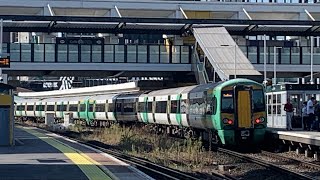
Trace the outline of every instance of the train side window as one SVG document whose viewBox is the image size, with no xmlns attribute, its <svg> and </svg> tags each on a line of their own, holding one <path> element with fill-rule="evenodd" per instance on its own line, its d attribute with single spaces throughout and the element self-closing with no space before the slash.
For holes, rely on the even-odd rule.
<svg viewBox="0 0 320 180">
<path fill-rule="evenodd" d="M 77 112 L 78 110 L 78 105 L 76 104 L 70 104 L 69 107 L 69 111 L 73 112 Z"/>
<path fill-rule="evenodd" d="M 62 111 L 67 111 L 67 105 L 62 105 Z"/>
<path fill-rule="evenodd" d="M 167 107 L 167 101 L 160 101 L 156 102 L 156 113 L 166 113 Z"/>
<path fill-rule="evenodd" d="M 153 107 L 152 109 L 153 105 L 152 102 L 148 102 L 147 107 L 147 111 L 148 113 L 152 113 L 152 111 Z"/>
<path fill-rule="evenodd" d="M 84 104 L 80 104 L 80 111 L 82 112 L 86 111 L 86 105 Z"/>
<path fill-rule="evenodd" d="M 147 103 L 143 102 L 139 102 L 138 105 L 138 112 L 145 112 L 145 104 Z"/>
<path fill-rule="evenodd" d="M 213 110 L 213 115 L 217 114 L 216 113 L 217 107 L 217 99 L 214 95 L 212 103 L 213 108 L 212 106 Z"/>
<path fill-rule="evenodd" d="M 47 105 L 47 111 L 54 111 L 54 105 Z"/>
<path fill-rule="evenodd" d="M 95 112 L 105 112 L 105 104 L 96 104 L 95 108 Z"/>
<path fill-rule="evenodd" d="M 114 103 L 109 103 L 108 106 L 108 112 L 114 112 Z"/>
<path fill-rule="evenodd" d="M 62 105 L 57 105 L 57 111 L 62 111 Z"/>
<path fill-rule="evenodd" d="M 27 111 L 33 111 L 34 108 L 33 105 L 27 105 Z"/>
<path fill-rule="evenodd" d="M 179 113 L 179 102 L 180 101 L 175 100 L 171 101 L 171 113 Z"/>
<path fill-rule="evenodd" d="M 199 98 L 195 99 L 190 99 L 190 114 L 205 115 L 206 113 L 206 108 L 205 99 L 203 98 Z"/>
<path fill-rule="evenodd" d="M 94 104 L 89 104 L 89 112 L 94 112 Z"/>
<path fill-rule="evenodd" d="M 207 116 L 208 115 L 212 115 L 213 111 L 212 104 L 212 99 L 210 96 L 208 99 L 207 97 L 206 111 Z"/>
<path fill-rule="evenodd" d="M 184 100 L 181 100 L 180 108 L 180 112 L 183 113 L 188 113 L 188 105 L 187 100 L 183 99 Z"/>
</svg>

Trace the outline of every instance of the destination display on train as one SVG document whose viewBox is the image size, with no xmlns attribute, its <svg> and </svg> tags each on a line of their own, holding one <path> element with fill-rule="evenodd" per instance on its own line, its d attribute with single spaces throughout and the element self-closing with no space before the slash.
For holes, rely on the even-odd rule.
<svg viewBox="0 0 320 180">
<path fill-rule="evenodd" d="M 3 57 L 5 58 L 0 58 L 0 67 L 3 68 L 9 68 L 10 66 L 10 57 Z"/>
</svg>

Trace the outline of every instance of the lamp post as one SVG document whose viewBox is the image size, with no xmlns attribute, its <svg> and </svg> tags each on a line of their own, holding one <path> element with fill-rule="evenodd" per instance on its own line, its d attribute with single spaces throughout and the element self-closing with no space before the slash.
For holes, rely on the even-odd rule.
<svg viewBox="0 0 320 180">
<path fill-rule="evenodd" d="M 266 87 L 267 84 L 267 79 L 266 64 L 266 34 L 264 34 L 264 82 L 263 82 Z"/>
<path fill-rule="evenodd" d="M 310 62 L 311 60 L 310 64 L 311 63 L 310 71 L 311 75 L 310 82 L 312 84 L 314 84 L 313 75 L 313 45 L 314 47 L 313 43 L 314 39 L 312 35 L 311 38 L 311 52 L 310 50 L 311 57 Z"/>
<path fill-rule="evenodd" d="M 272 84 L 276 84 L 276 58 L 277 60 L 276 56 L 277 58 L 277 52 L 276 54 L 277 50 L 277 49 L 281 49 L 283 47 L 278 47 L 274 46 L 274 83 Z"/>
</svg>

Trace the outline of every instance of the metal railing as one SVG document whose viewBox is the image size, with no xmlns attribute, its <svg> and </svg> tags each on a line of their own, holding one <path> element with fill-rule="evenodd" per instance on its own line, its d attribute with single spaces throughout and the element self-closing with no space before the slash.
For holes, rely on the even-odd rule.
<svg viewBox="0 0 320 180">
<path fill-rule="evenodd" d="M 177 45 L 172 45 L 168 46 L 164 45 L 127 45 L 113 44 L 97 45 L 93 44 L 89 45 L 79 44 L 58 44 L 44 43 L 40 44 L 16 43 L 5 43 L 3 46 L 3 52 L 10 54 L 11 62 L 25 62 L 48 63 L 138 63 L 171 64 L 191 64 L 191 46 Z"/>
</svg>

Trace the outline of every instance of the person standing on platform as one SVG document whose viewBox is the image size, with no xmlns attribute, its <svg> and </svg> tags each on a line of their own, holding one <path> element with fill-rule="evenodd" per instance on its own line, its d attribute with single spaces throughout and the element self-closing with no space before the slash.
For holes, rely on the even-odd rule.
<svg viewBox="0 0 320 180">
<path fill-rule="evenodd" d="M 307 102 L 303 102 L 302 115 L 303 130 L 307 130 L 308 115 L 307 114 Z"/>
<path fill-rule="evenodd" d="M 307 103 L 307 111 L 308 117 L 307 126 L 307 130 L 311 130 L 311 126 L 313 123 L 315 118 L 314 111 L 314 107 L 315 99 L 316 98 L 312 97 L 311 98 Z"/>
<path fill-rule="evenodd" d="M 286 118 L 287 130 L 292 130 L 292 125 L 291 123 L 293 115 L 293 105 L 291 103 L 289 98 L 288 97 L 287 102 L 284 106 L 284 111 L 286 111 Z"/>
<path fill-rule="evenodd" d="M 316 99 L 316 102 L 314 106 L 314 110 L 315 116 L 316 116 L 312 125 L 312 129 L 315 130 L 319 131 L 319 127 L 320 113 L 320 105 L 318 101 Z"/>
</svg>

